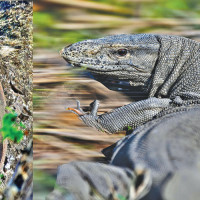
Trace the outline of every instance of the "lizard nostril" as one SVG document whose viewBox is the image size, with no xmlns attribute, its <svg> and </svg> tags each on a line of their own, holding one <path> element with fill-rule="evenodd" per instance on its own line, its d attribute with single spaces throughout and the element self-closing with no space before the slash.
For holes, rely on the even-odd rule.
<svg viewBox="0 0 200 200">
<path fill-rule="evenodd" d="M 64 48 L 59 52 L 62 57 L 67 55 L 67 53 L 68 49 L 73 45 L 71 44 L 69 45 Z"/>
<path fill-rule="evenodd" d="M 65 56 L 66 52 L 65 54 L 65 48 L 63 48 L 63 49 L 59 51 L 59 53 L 62 57 Z"/>
<path fill-rule="evenodd" d="M 67 46 L 64 48 L 68 48 L 73 45 L 71 44 Z"/>
</svg>

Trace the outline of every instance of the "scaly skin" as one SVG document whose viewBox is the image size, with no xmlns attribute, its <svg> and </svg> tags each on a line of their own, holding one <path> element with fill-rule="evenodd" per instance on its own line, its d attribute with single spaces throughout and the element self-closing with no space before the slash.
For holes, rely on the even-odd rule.
<svg viewBox="0 0 200 200">
<path fill-rule="evenodd" d="M 77 103 L 77 109 L 71 109 L 71 111 L 77 114 L 87 125 L 95 127 L 100 130 L 105 130 L 111 133 L 121 130 L 130 125 L 136 128 L 132 134 L 127 136 L 119 141 L 114 148 L 108 148 L 111 165 L 104 165 L 99 163 L 81 162 L 75 162 L 60 166 L 57 177 L 57 186 L 54 190 L 48 197 L 48 199 L 71 199 L 75 200 L 84 199 L 92 200 L 101 199 L 131 200 L 140 199 L 144 200 L 179 199 L 185 200 L 190 199 L 197 200 L 200 196 L 198 186 L 200 183 L 199 168 L 200 156 L 200 127 L 199 123 L 200 109 L 200 88 L 199 43 L 185 38 L 175 36 L 153 35 L 146 34 L 142 35 L 123 35 L 111 36 L 95 40 L 89 40 L 77 43 L 63 49 L 62 54 L 66 60 L 76 66 L 83 66 L 97 73 L 115 77 L 119 79 L 128 80 L 133 87 L 139 85 L 144 86 L 148 92 L 148 98 L 116 109 L 112 112 L 104 115 L 97 116 L 98 105 L 98 101 L 93 102 L 93 108 L 90 114 L 84 113 L 80 106 L 80 102 Z M 177 191 L 173 188 L 180 188 L 183 192 Z"/>
<path fill-rule="evenodd" d="M 67 199 L 76 200 L 102 200 L 109 199 L 122 200 L 124 199 L 129 200 L 138 199 L 142 197 L 146 193 L 149 191 L 151 184 L 150 173 L 141 168 L 138 168 L 133 171 L 129 169 L 125 169 L 114 166 L 110 166 L 105 164 L 96 163 L 80 162 L 71 162 L 73 163 L 66 164 L 59 166 L 58 171 L 57 180 L 56 182 L 57 186 L 53 192 L 49 194 L 46 200 L 52 200 L 56 199 L 63 200 Z"/>
<path fill-rule="evenodd" d="M 94 103 L 93 113 L 87 114 L 81 111 L 80 104 L 76 113 L 85 124 L 110 133 L 114 133 L 125 129 L 129 126 L 135 128 L 151 120 L 164 110 L 189 102 L 193 105 L 193 100 L 200 100 L 200 58 L 199 54 L 200 50 L 200 44 L 192 40 L 186 38 L 175 36 L 158 35 L 148 34 L 139 34 L 137 35 L 114 35 L 98 39 L 82 41 L 66 47 L 62 51 L 62 55 L 65 60 L 75 66 L 82 66 L 95 73 L 105 75 L 109 77 L 114 77 L 120 80 L 128 80 L 131 86 L 143 86 L 148 93 L 148 98 L 138 102 L 130 104 L 114 110 L 110 113 L 97 116 L 98 101 Z"/>
<path fill-rule="evenodd" d="M 170 200 L 177 199 L 186 200 L 190 199 L 194 200 L 198 200 L 200 194 L 199 190 L 200 178 L 199 168 L 200 158 L 200 105 L 188 106 L 182 107 L 179 111 L 168 114 L 149 122 L 144 125 L 137 128 L 133 133 L 118 141 L 112 153 L 111 160 L 109 165 L 87 162 L 74 162 L 60 166 L 58 170 L 56 186 L 53 192 L 48 196 L 48 200 L 58 199 L 81 200 L 109 200 L 111 199 L 120 200 L 124 199 L 129 200 L 134 200 L 138 199 L 145 200 Z"/>
<path fill-rule="evenodd" d="M 174 112 L 170 114 L 167 114 L 159 118 L 149 122 L 142 126 L 138 127 L 133 133 L 118 141 L 112 155 L 110 164 L 120 167 L 134 169 L 135 166 L 140 165 L 150 170 L 153 183 L 150 192 L 146 195 L 145 200 L 152 199 L 165 199 L 164 196 L 165 190 L 168 186 L 168 183 L 171 184 L 171 188 L 167 192 L 167 196 L 170 196 L 171 192 L 174 192 L 172 188 L 177 188 L 178 187 L 187 188 L 188 192 L 194 191 L 195 193 L 191 193 L 186 196 L 180 194 L 181 198 L 171 198 L 172 199 L 187 199 L 188 196 L 195 197 L 197 194 L 196 198 L 190 198 L 193 199 L 198 199 L 199 190 L 191 184 L 187 180 L 181 183 L 171 180 L 172 177 L 187 170 L 194 173 L 191 178 L 195 180 L 195 175 L 200 185 L 199 161 L 200 163 L 200 124 L 198 123 L 200 119 L 200 105 L 194 105 L 192 106 L 183 106 L 179 108 L 179 112 Z M 178 195 L 178 191 L 177 193 L 173 195 Z"/>
<path fill-rule="evenodd" d="M 89 40 L 77 43 L 68 47 L 63 50 L 62 55 L 66 60 L 74 65 L 84 66 L 98 73 L 124 80 L 129 80 L 131 85 L 136 86 L 140 85 L 145 87 L 149 98 L 116 109 L 112 112 L 97 117 L 98 101 L 93 102 L 93 108 L 90 114 L 84 113 L 80 107 L 80 102 L 77 103 L 77 109 L 70 109 L 81 117 L 80 118 L 88 125 L 95 127 L 100 130 L 105 130 L 112 133 L 121 130 L 130 125 L 136 128 L 132 134 L 127 136 L 119 141 L 114 148 L 107 149 L 111 158 L 110 165 L 104 165 L 97 163 L 84 163 L 76 162 L 61 166 L 58 171 L 57 180 L 58 187 L 49 195 L 49 199 L 72 199 L 74 200 L 85 199 L 93 200 L 98 199 L 120 199 L 133 200 L 137 199 L 148 200 L 179 199 L 186 200 L 190 198 L 197 200 L 199 197 L 199 190 L 197 186 L 200 184 L 199 168 L 200 156 L 200 127 L 199 123 L 200 109 L 200 88 L 199 43 L 185 38 L 173 36 L 150 35 L 146 34 L 142 35 L 123 35 L 111 36 L 95 40 Z M 184 193 L 177 192 L 174 188 L 179 188 L 184 189 Z M 137 168 L 143 169 L 138 178 Z M 140 124 L 145 124 L 137 128 Z M 156 119 L 152 120 L 153 117 L 157 117 Z M 187 176 L 189 171 L 192 172 Z"/>
</svg>

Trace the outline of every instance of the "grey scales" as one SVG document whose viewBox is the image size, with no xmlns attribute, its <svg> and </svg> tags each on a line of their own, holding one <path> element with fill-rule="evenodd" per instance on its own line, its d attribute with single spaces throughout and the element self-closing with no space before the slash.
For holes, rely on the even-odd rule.
<svg viewBox="0 0 200 200">
<path fill-rule="evenodd" d="M 117 79 L 128 80 L 132 86 L 142 86 L 147 93 L 149 98 L 139 102 L 135 102 L 123 107 L 114 110 L 110 113 L 97 116 L 98 102 L 95 102 L 91 114 L 86 114 L 78 107 L 80 118 L 88 125 L 107 132 L 112 133 L 123 130 L 128 126 L 136 127 L 149 121 L 164 109 L 176 106 L 176 103 L 181 104 L 188 100 L 200 100 L 200 43 L 183 37 L 162 35 L 144 34 L 138 34 L 136 35 L 118 35 L 110 36 L 98 39 L 82 41 L 69 46 L 63 49 L 62 54 L 63 58 L 73 65 L 86 67 L 90 71 L 108 76 L 116 77 Z"/>
<path fill-rule="evenodd" d="M 130 126 L 132 127 L 134 131 L 119 141 L 114 148 L 109 148 L 105 151 L 105 155 L 110 159 L 110 165 L 105 165 L 97 163 L 83 162 L 84 163 L 76 162 L 64 165 L 59 168 L 57 178 L 57 186 L 47 199 L 57 198 L 64 199 L 86 199 L 90 200 L 97 199 L 144 199 L 156 200 L 163 199 L 199 199 L 199 190 L 197 185 L 200 185 L 200 104 L 200 43 L 183 37 L 175 36 L 148 34 L 144 34 L 128 35 L 125 34 L 121 35 L 115 35 L 93 40 L 88 40 L 76 43 L 64 48 L 62 51 L 63 58 L 74 66 L 85 67 L 90 71 L 97 74 L 101 74 L 121 80 L 127 80 L 132 88 L 139 86 L 143 86 L 143 92 L 148 94 L 146 98 L 118 108 L 109 113 L 97 115 L 99 101 L 94 101 L 91 113 L 86 113 L 81 109 L 80 102 L 77 103 L 77 107 L 74 111 L 85 124 L 110 133 L 114 133 L 123 130 Z M 178 187 L 180 191 L 173 190 Z M 180 181 L 187 177 L 185 181 Z M 188 190 L 181 193 L 182 190 Z"/>
<path fill-rule="evenodd" d="M 83 200 L 109 199 L 122 200 L 134 200 L 138 199 L 145 200 L 172 200 L 176 199 L 187 200 L 198 200 L 200 193 L 199 187 L 200 181 L 200 106 L 192 106 L 178 112 L 165 115 L 160 119 L 156 119 L 146 124 L 135 129 L 133 133 L 118 141 L 113 151 L 109 165 L 99 163 L 85 162 L 74 162 L 67 164 L 61 165 L 58 170 L 57 177 L 56 186 L 54 190 L 47 198 L 47 200 L 59 199 Z"/>
</svg>

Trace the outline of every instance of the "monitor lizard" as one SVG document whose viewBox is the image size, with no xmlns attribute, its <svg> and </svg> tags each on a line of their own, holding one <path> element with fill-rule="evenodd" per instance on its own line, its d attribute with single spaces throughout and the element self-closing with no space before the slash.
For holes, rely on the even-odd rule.
<svg viewBox="0 0 200 200">
<path fill-rule="evenodd" d="M 200 154 L 200 127 L 199 123 L 200 111 L 200 77 L 199 54 L 200 46 L 198 42 L 183 37 L 162 35 L 146 34 L 140 34 L 136 35 L 115 35 L 93 40 L 87 40 L 68 46 L 62 50 L 62 57 L 74 66 L 82 66 L 93 72 L 110 76 L 123 80 L 128 80 L 131 86 L 143 86 L 148 94 L 148 98 L 123 106 L 103 115 L 97 115 L 98 101 L 93 102 L 93 108 L 90 114 L 84 113 L 80 106 L 80 102 L 77 103 L 77 109 L 70 109 L 74 112 L 88 125 L 107 132 L 112 133 L 123 130 L 128 126 L 133 126 L 134 132 L 120 140 L 116 145 L 110 156 L 110 165 L 105 165 L 98 163 L 85 163 L 75 162 L 63 165 L 59 167 L 57 179 L 57 183 L 60 188 L 55 188 L 49 199 L 57 197 L 71 199 L 174 199 L 181 194 L 181 199 L 188 199 L 187 193 L 193 199 L 198 199 L 199 195 L 198 186 L 200 182 L 199 170 Z M 182 188 L 187 188 L 187 192 L 182 193 L 173 191 L 173 187 Z M 188 175 L 187 171 L 192 172 Z M 187 180 L 183 179 L 186 175 Z M 185 180 L 184 184 L 181 180 Z"/>
<path fill-rule="evenodd" d="M 72 111 L 78 114 L 83 123 L 109 133 L 113 133 L 124 130 L 128 127 L 135 128 L 151 120 L 157 115 L 168 108 L 183 104 L 192 104 L 196 101 L 199 102 L 200 96 L 200 67 L 199 63 L 200 59 L 200 43 L 183 37 L 175 36 L 147 34 L 128 35 L 124 34 L 122 35 L 115 35 L 93 40 L 88 40 L 76 43 L 64 48 L 61 53 L 65 60 L 75 66 L 79 66 L 86 67 L 86 69 L 93 72 L 122 80 L 128 80 L 131 86 L 142 86 L 148 94 L 147 98 L 121 107 L 113 110 L 109 113 L 97 115 L 97 111 L 99 103 L 98 100 L 94 101 L 92 111 L 88 114 L 83 112 L 78 101 L 77 109 Z"/>
<path fill-rule="evenodd" d="M 200 193 L 199 187 L 200 181 L 200 170 L 199 166 L 200 160 L 200 106 L 188 106 L 178 112 L 173 112 L 162 117 L 149 122 L 135 129 L 133 133 L 125 137 L 118 141 L 114 150 L 109 164 L 104 164 L 100 163 L 76 161 L 59 166 L 57 176 L 56 186 L 53 192 L 47 196 L 47 200 L 59 199 L 62 200 L 66 199 L 73 200 L 94 200 L 98 199 L 105 200 L 111 199 L 120 200 L 134 200 L 138 199 L 145 200 L 172 200 L 176 199 L 187 200 L 198 200 Z"/>
</svg>

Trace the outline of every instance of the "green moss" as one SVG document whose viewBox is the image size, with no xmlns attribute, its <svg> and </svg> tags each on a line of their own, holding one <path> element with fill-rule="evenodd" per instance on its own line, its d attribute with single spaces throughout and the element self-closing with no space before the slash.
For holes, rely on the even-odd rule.
<svg viewBox="0 0 200 200">
<path fill-rule="evenodd" d="M 3 116 L 2 125 L 2 129 L 1 127 L 0 131 L 3 137 L 3 140 L 7 138 L 14 142 L 19 143 L 22 139 L 24 135 L 23 130 L 22 132 L 21 128 L 24 129 L 26 128 L 24 124 L 22 122 L 16 123 L 17 115 L 14 111 L 9 112 L 11 113 L 7 113 Z M 10 110 L 9 107 L 8 110 Z"/>
</svg>

